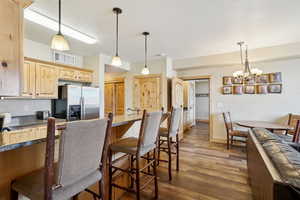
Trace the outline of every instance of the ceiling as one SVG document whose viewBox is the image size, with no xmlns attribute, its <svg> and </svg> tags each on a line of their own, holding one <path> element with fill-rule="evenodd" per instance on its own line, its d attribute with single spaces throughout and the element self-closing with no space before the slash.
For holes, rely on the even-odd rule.
<svg viewBox="0 0 300 200">
<path fill-rule="evenodd" d="M 175 59 L 209 55 L 240 50 L 235 42 L 242 40 L 247 41 L 249 48 L 258 48 L 296 42 L 300 41 L 300 14 L 299 10 L 300 4 L 299 0 L 195 0 L 87 0 L 62 0 L 62 19 L 63 23 L 98 39 L 98 43 L 94 45 L 88 45 L 70 38 L 72 52 L 82 55 L 95 55 L 101 52 L 110 55 L 114 54 L 115 32 L 115 16 L 112 12 L 112 8 L 117 6 L 124 10 L 120 18 L 120 55 L 129 61 L 141 61 L 144 57 L 144 37 L 140 34 L 144 31 L 150 31 L 149 44 L 149 53 L 151 57 L 161 54 L 165 54 Z M 25 21 L 25 37 L 38 42 L 49 44 L 54 32 L 31 22 Z M 37 0 L 30 8 L 57 20 L 58 0 Z"/>
</svg>

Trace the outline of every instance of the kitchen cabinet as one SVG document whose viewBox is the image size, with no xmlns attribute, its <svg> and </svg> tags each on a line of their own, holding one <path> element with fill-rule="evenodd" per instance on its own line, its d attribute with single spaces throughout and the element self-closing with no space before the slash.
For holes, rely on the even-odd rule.
<svg viewBox="0 0 300 200">
<path fill-rule="evenodd" d="M 125 111 L 125 95 L 124 88 L 125 90 L 124 83 L 125 82 L 106 82 L 105 85 L 105 112 L 106 114 L 111 112 L 115 114 L 116 115 L 123 115 Z"/>
<path fill-rule="evenodd" d="M 166 78 L 159 74 L 155 74 L 151 75 L 144 75 L 136 76 L 134 77 L 133 96 L 133 104 L 134 108 L 137 108 L 141 110 L 147 109 L 145 110 L 149 111 L 155 111 L 160 110 L 163 106 L 166 110 L 167 108 L 167 101 L 168 97 L 167 86 L 167 80 Z"/>
<path fill-rule="evenodd" d="M 91 83 L 93 80 L 93 72 L 88 70 L 82 69 L 77 69 L 65 67 L 59 67 L 59 77 L 57 77 L 61 80 L 72 81 L 76 82 L 80 82 Z"/>
<path fill-rule="evenodd" d="M 58 94 L 58 71 L 56 67 L 55 66 L 39 63 L 37 63 L 36 66 L 36 96 L 42 98 L 57 98 Z"/>
<path fill-rule="evenodd" d="M 19 96 L 21 90 L 20 75 L 20 71 L 23 65 L 23 12 L 24 2 L 28 1 L 19 0 L 21 1 L 14 0 L 1 0 L 0 3 L 0 44 L 1 42 L 0 49 L 0 96 Z"/>
<path fill-rule="evenodd" d="M 22 96 L 35 96 L 36 88 L 36 74 L 35 76 L 36 67 L 35 63 L 29 61 L 25 61 L 23 66 L 22 81 Z"/>
</svg>

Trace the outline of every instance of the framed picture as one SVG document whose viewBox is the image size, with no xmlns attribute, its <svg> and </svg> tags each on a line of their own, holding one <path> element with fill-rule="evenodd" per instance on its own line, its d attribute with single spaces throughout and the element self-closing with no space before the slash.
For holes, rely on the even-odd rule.
<svg viewBox="0 0 300 200">
<path fill-rule="evenodd" d="M 232 92 L 232 86 L 224 86 L 222 89 L 222 93 L 225 95 L 232 94 L 233 90 Z"/>
<path fill-rule="evenodd" d="M 233 77 L 232 80 L 233 84 L 243 84 L 243 78 L 237 77 Z"/>
<path fill-rule="evenodd" d="M 282 93 L 282 84 L 272 84 L 268 85 L 268 92 L 271 93 Z"/>
<path fill-rule="evenodd" d="M 263 74 L 256 77 L 256 83 L 268 83 L 269 81 L 269 75 L 267 74 Z"/>
<path fill-rule="evenodd" d="M 223 85 L 232 85 L 232 81 L 233 77 L 229 76 L 225 76 L 224 78 L 223 76 Z"/>
<path fill-rule="evenodd" d="M 267 94 L 268 92 L 268 86 L 266 85 L 257 85 L 257 89 L 256 93 L 259 94 Z"/>
<path fill-rule="evenodd" d="M 281 72 L 277 72 L 275 73 L 270 73 L 269 76 L 269 82 L 272 83 L 281 83 L 282 81 L 282 77 Z"/>
<path fill-rule="evenodd" d="M 244 80 L 244 83 L 248 85 L 254 85 L 255 83 L 255 77 L 253 76 L 250 77 Z"/>
<path fill-rule="evenodd" d="M 256 89 L 255 85 L 245 85 L 244 88 L 244 93 L 247 94 L 255 94 Z"/>
<path fill-rule="evenodd" d="M 233 86 L 233 94 L 239 95 L 243 94 L 243 86 L 241 85 L 237 85 L 239 86 Z"/>
</svg>

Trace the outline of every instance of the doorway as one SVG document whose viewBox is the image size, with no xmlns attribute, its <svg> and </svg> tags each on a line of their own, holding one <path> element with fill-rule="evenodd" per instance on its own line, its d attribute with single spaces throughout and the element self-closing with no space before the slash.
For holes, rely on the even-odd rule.
<svg viewBox="0 0 300 200">
<path fill-rule="evenodd" d="M 207 138 L 208 141 L 211 141 L 212 135 L 211 136 L 212 131 L 211 116 L 211 97 L 210 92 L 211 94 L 210 79 L 209 75 L 204 77 L 181 77 L 184 81 L 184 125 L 185 131 L 192 128 L 209 130 L 207 131 L 202 131 L 198 134 L 207 134 L 202 138 Z"/>
</svg>

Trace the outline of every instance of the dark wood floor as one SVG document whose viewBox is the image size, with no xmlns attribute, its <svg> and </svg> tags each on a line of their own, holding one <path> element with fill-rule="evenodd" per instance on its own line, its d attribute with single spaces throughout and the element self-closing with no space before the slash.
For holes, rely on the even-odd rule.
<svg viewBox="0 0 300 200">
<path fill-rule="evenodd" d="M 168 182 L 167 168 L 163 166 L 164 164 L 158 168 L 159 176 L 159 199 L 162 200 L 252 200 L 251 191 L 248 181 L 245 150 L 244 148 L 236 147 L 228 151 L 224 144 L 214 144 L 208 142 L 208 124 L 199 124 L 186 133 L 180 148 L 181 157 L 180 162 L 181 168 L 180 172 L 173 171 L 174 176 L 172 182 Z M 153 199 L 153 187 L 149 186 L 142 194 L 144 200 Z M 136 199 L 131 195 L 128 195 L 120 199 L 124 200 L 129 200 Z"/>
</svg>

